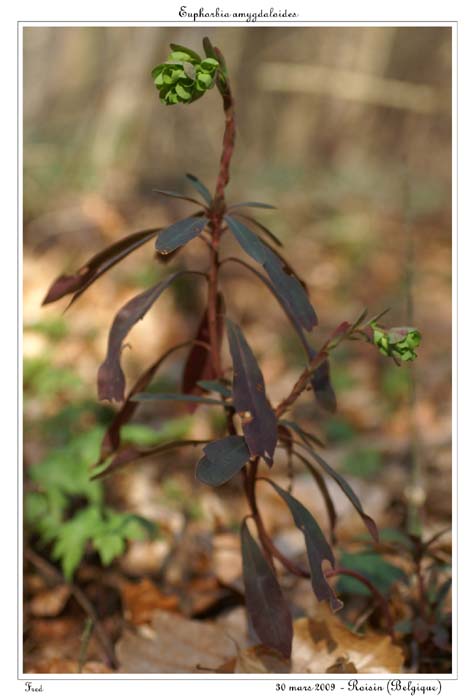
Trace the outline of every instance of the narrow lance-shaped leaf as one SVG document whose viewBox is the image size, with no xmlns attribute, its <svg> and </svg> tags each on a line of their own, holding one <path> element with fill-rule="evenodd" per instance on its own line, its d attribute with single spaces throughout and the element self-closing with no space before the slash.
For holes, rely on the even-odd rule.
<svg viewBox="0 0 476 700">
<path fill-rule="evenodd" d="M 198 200 L 178 192 L 160 189 L 155 187 L 152 191 L 155 193 L 160 194 L 167 197 L 179 199 L 193 203 L 203 207 L 203 204 Z"/>
<path fill-rule="evenodd" d="M 291 430 L 285 426 L 278 422 L 278 441 L 285 450 L 287 459 L 287 473 L 290 480 L 292 482 L 294 472 L 293 455 L 293 436 Z"/>
<path fill-rule="evenodd" d="M 193 174 L 187 173 L 186 176 L 188 178 L 192 185 L 203 198 L 205 202 L 209 205 L 211 204 L 213 199 L 211 194 L 207 187 L 195 176 Z"/>
<path fill-rule="evenodd" d="M 286 311 L 293 319 L 295 323 L 309 331 L 317 325 L 318 321 L 316 314 L 301 283 L 293 276 L 285 271 L 284 267 L 286 263 L 250 229 L 244 224 L 233 217 L 227 216 L 225 220 L 231 231 L 244 251 L 257 262 L 262 265 L 270 278 L 272 287 Z"/>
<path fill-rule="evenodd" d="M 185 244 L 194 238 L 200 235 L 209 221 L 204 217 L 189 217 L 174 224 L 167 228 L 163 229 L 157 238 L 155 246 L 158 251 L 164 254 L 170 253 L 177 248 Z"/>
<path fill-rule="evenodd" d="M 309 433 L 299 426 L 296 422 L 284 419 L 280 419 L 280 424 L 281 424 L 292 430 L 307 444 L 311 447 L 311 443 L 314 443 L 322 447 L 325 447 L 325 445 L 320 438 L 316 436 Z"/>
<path fill-rule="evenodd" d="M 275 205 L 271 205 L 266 203 L 251 201 L 242 202 L 236 203 L 232 205 L 227 209 L 230 211 L 238 208 L 247 207 L 253 208 L 272 209 L 276 209 Z"/>
<path fill-rule="evenodd" d="M 224 398 L 231 398 L 232 394 L 231 390 L 226 385 L 219 381 L 205 380 L 201 380 L 197 382 L 198 386 L 208 392 L 216 392 L 220 394 Z"/>
<path fill-rule="evenodd" d="M 252 456 L 262 456 L 270 467 L 273 462 L 273 457 L 277 441 L 277 422 L 275 414 L 266 396 L 263 376 L 251 349 L 239 327 L 231 321 L 227 320 L 227 330 L 229 343 L 233 364 L 233 396 L 235 408 L 240 415 L 245 439 Z"/>
<path fill-rule="evenodd" d="M 309 454 L 340 487 L 359 514 L 371 535 L 376 542 L 379 540 L 378 529 L 373 519 L 364 512 L 361 502 L 347 481 L 337 472 L 316 452 L 307 445 L 300 443 L 295 443 Z"/>
<path fill-rule="evenodd" d="M 268 252 L 267 257 L 271 253 L 274 258 L 278 258 L 284 271 L 286 275 L 291 276 L 299 282 L 305 293 L 308 298 L 309 295 L 307 285 L 305 282 L 298 274 L 281 252 L 274 249 L 265 241 L 260 237 L 260 239 Z"/>
<path fill-rule="evenodd" d="M 191 271 L 179 271 L 172 274 L 157 284 L 133 298 L 121 308 L 115 317 L 109 333 L 108 346 L 106 358 L 100 367 L 98 373 L 98 393 L 100 399 L 122 401 L 124 397 L 125 377 L 120 364 L 120 359 L 123 341 L 131 329 L 145 314 L 165 289 L 179 276 Z"/>
<path fill-rule="evenodd" d="M 322 568 L 323 561 L 328 561 L 334 568 L 335 562 L 333 553 L 319 526 L 310 512 L 294 497 L 269 479 L 264 479 L 273 486 L 273 487 L 286 503 L 290 510 L 297 528 L 301 530 L 304 535 L 311 576 L 311 583 L 315 594 L 319 601 L 327 600 L 333 611 L 339 610 L 342 606 L 328 582 Z"/>
<path fill-rule="evenodd" d="M 145 449 L 135 446 L 126 446 L 117 452 L 110 463 L 99 471 L 93 473 L 91 480 L 101 479 L 109 476 L 113 473 L 133 462 L 151 457 L 186 446 L 195 446 L 202 445 L 209 442 L 209 440 L 174 440 L 154 447 Z"/>
<path fill-rule="evenodd" d="M 220 486 L 228 481 L 239 472 L 250 458 L 250 454 L 244 438 L 240 436 L 228 436 L 224 438 L 210 443 L 204 448 L 205 456 L 200 459 L 196 469 L 196 476 L 198 480 L 210 486 Z"/>
<path fill-rule="evenodd" d="M 240 264 L 254 274 L 269 290 L 274 296 L 286 314 L 290 322 L 293 326 L 304 348 L 310 347 L 301 327 L 298 321 L 294 316 L 291 311 L 277 291 L 266 277 L 258 270 L 239 258 L 230 258 L 227 260 Z"/>
<path fill-rule="evenodd" d="M 256 226 L 266 235 L 279 247 L 283 247 L 283 243 L 280 240 L 272 231 L 259 221 L 254 218 L 244 214 L 240 212 L 241 213 L 236 213 L 234 219 L 237 216 L 248 221 Z"/>
<path fill-rule="evenodd" d="M 303 332 L 301 325 L 292 308 L 286 300 L 264 275 L 263 275 L 256 269 L 241 259 L 235 258 L 229 258 L 229 260 L 237 263 L 245 267 L 256 276 L 260 279 L 260 280 L 271 292 L 275 297 L 281 306 L 295 330 L 310 361 L 313 359 L 316 353 L 312 348 Z M 322 382 L 318 367 L 315 373 L 317 379 L 311 378 L 311 386 L 314 380 L 317 386 L 316 398 L 320 403 L 323 394 L 330 394 L 333 390 L 329 380 L 329 386 L 326 390 Z M 327 405 L 330 405 L 328 400 Z"/>
<path fill-rule="evenodd" d="M 302 455 L 294 450 L 294 438 L 292 434 L 292 430 L 298 433 L 305 442 L 309 438 L 316 439 L 304 431 L 296 424 L 289 421 L 280 420 L 278 427 L 278 437 L 280 442 L 286 451 L 288 460 L 288 473 L 292 466 L 294 457 L 296 457 L 306 466 L 320 491 L 324 500 L 329 517 L 332 543 L 334 544 L 336 540 L 335 533 L 335 528 L 337 520 L 337 515 L 331 498 L 324 479 L 314 466 Z"/>
<path fill-rule="evenodd" d="M 101 445 L 100 456 L 97 464 L 101 464 L 108 457 L 120 447 L 120 432 L 122 427 L 131 419 L 139 405 L 132 397 L 147 387 L 163 362 L 175 351 L 189 345 L 189 341 L 175 345 L 170 348 L 142 373 L 133 386 L 126 397 L 123 404 L 105 433 Z"/>
<path fill-rule="evenodd" d="M 311 378 L 310 382 L 313 389 L 316 400 L 319 406 L 331 413 L 335 413 L 337 406 L 337 402 L 335 393 L 330 380 L 330 367 L 329 360 L 326 358 L 316 369 Z M 312 361 L 313 356 L 309 357 Z"/>
<path fill-rule="evenodd" d="M 337 514 L 325 481 L 323 477 L 310 461 L 308 460 L 302 455 L 296 451 L 293 451 L 293 455 L 297 457 L 303 463 L 310 473 L 322 495 L 326 508 L 328 514 L 331 534 L 331 540 L 333 544 L 336 542 L 335 530 L 337 522 Z"/>
<path fill-rule="evenodd" d="M 327 357 L 327 353 L 324 352 L 325 359 L 319 364 L 311 376 L 310 383 L 319 407 L 331 413 L 335 412 L 337 408 L 337 402 L 335 393 L 331 383 L 330 372 L 330 365 Z M 317 353 L 311 346 L 305 336 L 302 333 L 300 337 L 304 348 L 310 362 L 316 357 Z"/>
<path fill-rule="evenodd" d="M 232 233 L 244 251 L 257 262 L 263 266 L 266 261 L 266 249 L 264 244 L 255 233 L 241 222 L 234 218 L 229 216 L 224 216 L 225 220 Z"/>
<path fill-rule="evenodd" d="M 309 300 L 303 287 L 297 279 L 284 271 L 282 262 L 274 252 L 268 249 L 264 268 L 269 276 L 273 285 L 277 290 L 283 301 L 305 330 L 310 331 L 318 324 L 317 315 Z"/>
<path fill-rule="evenodd" d="M 197 383 L 203 380 L 215 380 L 217 377 L 210 352 L 210 348 L 205 346 L 210 344 L 210 338 L 208 314 L 208 308 L 203 315 L 196 334 L 196 343 L 191 348 L 184 366 L 182 378 L 182 392 L 199 395 L 204 393 L 202 388 Z M 224 305 L 222 296 L 219 294 L 217 300 L 217 332 L 219 348 L 221 348 L 223 333 L 223 313 Z"/>
<path fill-rule="evenodd" d="M 241 527 L 241 544 L 246 606 L 253 627 L 260 641 L 266 646 L 276 650 L 288 658 L 291 654 L 293 630 L 291 613 L 285 600 L 277 579 L 270 565 L 264 556 L 260 548 L 250 533 L 245 519 Z"/>
<path fill-rule="evenodd" d="M 138 232 L 125 237 L 99 252 L 86 262 L 73 275 L 62 275 L 55 280 L 42 303 L 45 305 L 56 301 L 69 294 L 75 293 L 70 305 L 95 281 L 108 270 L 156 235 L 161 228 L 154 228 Z"/>
</svg>

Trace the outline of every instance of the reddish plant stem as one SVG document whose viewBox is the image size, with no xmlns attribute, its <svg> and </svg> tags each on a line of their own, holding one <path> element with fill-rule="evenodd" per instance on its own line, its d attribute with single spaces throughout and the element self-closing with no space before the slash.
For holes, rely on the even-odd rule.
<svg viewBox="0 0 476 700">
<path fill-rule="evenodd" d="M 276 415 L 278 418 L 288 410 L 298 398 L 306 388 L 314 372 L 326 359 L 328 355 L 326 348 L 327 348 L 327 342 L 319 353 L 314 357 L 309 366 L 303 371 L 293 387 L 289 395 L 279 403 L 275 410 Z"/>
<path fill-rule="evenodd" d="M 230 164 L 234 148 L 236 129 L 235 120 L 234 103 L 229 82 L 225 77 L 225 80 L 219 82 L 218 85 L 223 101 L 223 106 L 225 117 L 225 127 L 219 173 L 217 181 L 213 206 L 215 211 L 222 216 L 225 209 L 225 201 L 224 192 L 230 178 Z M 215 46 L 215 51 L 223 58 L 220 51 Z"/>
<path fill-rule="evenodd" d="M 287 411 L 307 387 L 315 371 L 328 357 L 330 351 L 335 349 L 342 341 L 348 337 L 349 333 L 345 332 L 339 333 L 339 326 L 323 345 L 318 353 L 312 359 L 308 367 L 304 369 L 300 376 L 293 387 L 289 395 L 279 403 L 275 410 L 276 415 L 278 418 Z"/>
<path fill-rule="evenodd" d="M 234 104 L 229 82 L 226 78 L 219 81 L 218 86 L 223 99 L 223 106 L 225 118 L 225 124 L 222 151 L 214 198 L 210 208 L 210 225 L 211 239 L 208 302 L 208 316 L 212 364 L 217 377 L 222 377 L 217 317 L 218 297 L 219 244 L 222 233 L 222 222 L 225 211 L 225 190 L 230 178 L 230 164 L 233 153 L 235 140 L 235 131 Z M 221 56 L 221 52 L 215 47 L 216 53 Z"/>
<path fill-rule="evenodd" d="M 213 369 L 217 378 L 222 376 L 219 335 L 218 332 L 217 309 L 218 305 L 218 277 L 219 259 L 218 255 L 219 235 L 218 228 L 212 227 L 212 247 L 210 251 L 209 286 L 208 287 L 208 319 L 210 342 L 210 351 Z"/>
<path fill-rule="evenodd" d="M 259 457 L 255 457 L 250 460 L 249 465 L 245 472 L 244 485 L 246 496 L 251 509 L 252 516 L 255 522 L 257 528 L 258 536 L 264 550 L 264 554 L 274 572 L 275 570 L 273 559 L 273 550 L 274 546 L 266 530 L 257 506 L 256 497 L 256 485 Z"/>
</svg>

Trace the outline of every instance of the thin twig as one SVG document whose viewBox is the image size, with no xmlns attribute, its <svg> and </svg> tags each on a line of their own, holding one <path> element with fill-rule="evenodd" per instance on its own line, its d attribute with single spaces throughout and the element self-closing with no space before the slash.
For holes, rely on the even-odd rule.
<svg viewBox="0 0 476 700">
<path fill-rule="evenodd" d="M 86 620 L 82 636 L 81 637 L 81 643 L 78 662 L 78 673 L 82 673 L 83 667 L 86 661 L 88 648 L 91 637 L 94 630 L 94 624 L 92 618 L 88 617 Z"/>
<path fill-rule="evenodd" d="M 118 668 L 118 662 L 113 645 L 106 633 L 103 626 L 99 620 L 96 612 L 92 604 L 79 586 L 66 580 L 59 570 L 42 557 L 32 550 L 28 548 L 25 552 L 25 558 L 29 561 L 46 577 L 57 581 L 67 585 L 77 602 L 81 606 L 88 617 L 92 620 L 94 628 L 94 632 L 103 650 L 108 663 L 114 669 Z"/>
</svg>

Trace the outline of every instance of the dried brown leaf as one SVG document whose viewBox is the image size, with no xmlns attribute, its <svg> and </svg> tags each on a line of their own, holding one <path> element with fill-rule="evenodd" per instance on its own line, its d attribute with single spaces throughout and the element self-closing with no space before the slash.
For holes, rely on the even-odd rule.
<svg viewBox="0 0 476 700">
<path fill-rule="evenodd" d="M 36 617 L 56 617 L 64 608 L 71 594 L 70 586 L 66 584 L 61 584 L 48 590 L 42 591 L 34 596 L 29 603 L 29 611 Z"/>
<path fill-rule="evenodd" d="M 161 610 L 176 611 L 179 607 L 179 600 L 177 596 L 164 594 L 160 590 L 150 579 L 146 578 L 137 583 L 125 583 L 121 589 L 121 595 L 123 603 L 125 618 L 135 625 L 139 625 L 146 624 L 150 622 L 156 610 Z"/>
<path fill-rule="evenodd" d="M 157 611 L 153 616 L 151 633 L 145 637 L 127 630 L 116 646 L 116 650 L 120 664 L 119 673 L 195 673 L 204 672 L 203 669 L 217 669 L 236 656 L 236 647 L 225 631 L 216 624 L 205 622 L 192 621 L 175 614 L 164 611 Z"/>
</svg>

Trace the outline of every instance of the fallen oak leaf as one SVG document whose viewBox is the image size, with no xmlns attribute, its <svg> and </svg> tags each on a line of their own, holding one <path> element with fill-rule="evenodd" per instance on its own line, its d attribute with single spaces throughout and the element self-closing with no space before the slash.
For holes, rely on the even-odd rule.
<svg viewBox="0 0 476 700">
<path fill-rule="evenodd" d="M 214 623 L 189 620 L 177 614 L 165 611 L 155 611 L 151 621 L 151 629 L 146 638 L 138 633 L 126 630 L 116 647 L 121 673 L 196 673 L 202 668 L 218 668 L 236 655 L 235 645 L 223 629 Z"/>
<path fill-rule="evenodd" d="M 401 648 L 392 642 L 391 637 L 371 631 L 362 636 L 352 632 L 324 605 L 320 604 L 312 618 L 301 618 L 294 621 L 293 629 L 294 633 L 291 660 L 287 661 L 275 652 L 261 645 L 245 648 L 238 653 L 235 669 L 235 673 L 285 673 L 302 674 L 307 673 L 318 674 L 337 673 L 396 674 L 402 671 L 404 656 Z"/>
<path fill-rule="evenodd" d="M 400 673 L 403 666 L 403 653 L 401 648 L 392 642 L 391 637 L 369 630 L 363 637 L 350 631 L 343 623 L 324 606 L 320 605 L 316 617 L 298 619 L 294 624 L 294 635 L 291 673 L 327 673 L 329 668 L 345 659 L 348 668 L 352 663 L 358 673 Z"/>
</svg>

